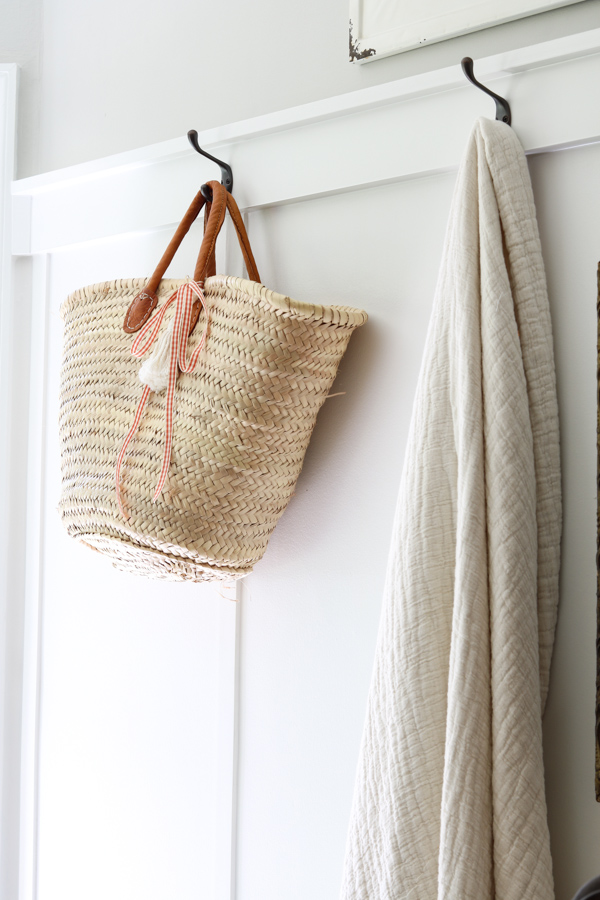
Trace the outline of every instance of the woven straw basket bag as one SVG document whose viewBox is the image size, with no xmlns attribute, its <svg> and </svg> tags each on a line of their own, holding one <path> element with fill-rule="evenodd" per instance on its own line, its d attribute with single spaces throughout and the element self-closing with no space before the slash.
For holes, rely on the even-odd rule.
<svg viewBox="0 0 600 900">
<path fill-rule="evenodd" d="M 269 538 L 294 489 L 319 409 L 325 400 L 353 330 L 367 320 L 365 312 L 341 306 L 320 306 L 295 301 L 262 286 L 237 204 L 219 183 L 213 180 L 211 204 L 198 193 L 149 282 L 139 279 L 113 281 L 77 289 L 63 304 L 64 333 L 60 419 L 62 490 L 59 509 L 68 533 L 110 558 L 117 568 L 156 578 L 199 582 L 244 577 L 263 555 Z M 193 282 L 162 278 L 180 242 L 205 205 L 205 230 Z M 242 248 L 249 280 L 215 275 L 215 242 L 228 208 Z"/>
</svg>

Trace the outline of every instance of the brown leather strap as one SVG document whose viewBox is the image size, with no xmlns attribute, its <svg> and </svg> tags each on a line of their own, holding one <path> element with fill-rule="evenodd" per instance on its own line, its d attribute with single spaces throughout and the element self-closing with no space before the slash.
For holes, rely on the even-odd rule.
<svg viewBox="0 0 600 900">
<path fill-rule="evenodd" d="M 158 289 L 159 284 L 173 259 L 176 252 L 185 236 L 206 202 L 201 192 L 198 192 L 177 229 L 166 250 L 146 286 L 146 290 L 154 292 Z"/>
<path fill-rule="evenodd" d="M 205 220 L 204 235 L 194 273 L 194 281 L 202 282 L 216 273 L 215 250 L 216 241 L 228 209 L 235 226 L 250 281 L 261 282 L 242 218 L 233 196 L 217 181 L 210 181 L 209 185 L 212 190 L 212 202 L 207 204 L 201 192 L 197 194 L 182 220 L 154 272 L 144 289 L 136 295 L 127 312 L 123 328 L 128 333 L 133 333 L 139 330 L 149 318 L 158 303 L 156 292 L 164 275 L 184 237 L 201 210 L 205 205 Z M 191 330 L 196 323 L 200 310 L 199 301 L 192 317 Z"/>
<path fill-rule="evenodd" d="M 238 235 L 238 239 L 241 247 L 249 279 L 260 283 L 260 278 L 240 211 L 232 195 L 227 192 L 227 207 L 230 214 Z M 208 265 L 205 277 L 206 278 L 216 274 L 216 267 L 215 254 L 213 249 L 213 253 Z M 208 219 L 210 213 L 211 203 L 207 202 L 205 208 L 205 232 Z"/>
<path fill-rule="evenodd" d="M 187 211 L 150 279 L 144 289 L 137 294 L 128 308 L 125 318 L 123 328 L 126 333 L 135 333 L 146 323 L 158 303 L 156 292 L 161 281 L 184 237 L 206 202 L 201 192 L 198 192 Z"/>
<path fill-rule="evenodd" d="M 227 193 L 227 206 L 235 226 L 250 280 L 259 282 L 260 278 L 258 272 L 240 212 L 234 199 L 230 193 Z M 213 247 L 213 251 L 206 269 L 205 279 L 212 276 L 216 275 L 216 256 Z M 205 233 L 210 214 L 211 206 L 211 202 L 207 200 L 204 210 L 204 229 Z"/>
<path fill-rule="evenodd" d="M 250 244 L 240 211 L 235 200 L 231 194 L 227 192 L 227 206 L 238 235 L 238 238 L 244 259 L 249 280 L 260 283 L 260 278 L 255 260 L 251 249 Z"/>
<path fill-rule="evenodd" d="M 216 181 L 209 181 L 208 185 L 212 191 L 212 199 L 210 213 L 206 222 L 204 235 L 194 273 L 194 281 L 200 282 L 205 280 L 215 252 L 215 246 L 217 238 L 223 224 L 227 207 L 227 192 L 223 185 Z"/>
<path fill-rule="evenodd" d="M 216 255 L 213 249 L 207 269 L 206 278 L 216 275 Z M 205 234 L 208 222 L 210 214 L 211 204 L 208 200 L 204 208 L 204 232 Z"/>
</svg>

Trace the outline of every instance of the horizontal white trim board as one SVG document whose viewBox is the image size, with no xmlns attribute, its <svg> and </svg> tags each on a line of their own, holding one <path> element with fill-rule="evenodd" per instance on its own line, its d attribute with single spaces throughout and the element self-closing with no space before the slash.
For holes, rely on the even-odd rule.
<svg viewBox="0 0 600 900">
<path fill-rule="evenodd" d="M 458 63 L 454 66 L 199 133 L 199 144 L 230 162 L 234 173 L 234 190 L 239 206 L 245 210 L 286 203 L 452 170 L 458 165 L 469 131 L 478 115 L 494 116 L 493 101 L 466 81 Z M 218 177 L 216 165 L 194 153 L 184 137 L 14 183 L 14 253 L 30 255 L 177 223 L 201 180 Z M 600 28 L 585 32 L 475 61 L 475 75 L 509 100 L 513 114 L 513 125 L 526 151 L 532 153 L 600 141 L 600 112 L 592 87 L 600 83 Z"/>
</svg>

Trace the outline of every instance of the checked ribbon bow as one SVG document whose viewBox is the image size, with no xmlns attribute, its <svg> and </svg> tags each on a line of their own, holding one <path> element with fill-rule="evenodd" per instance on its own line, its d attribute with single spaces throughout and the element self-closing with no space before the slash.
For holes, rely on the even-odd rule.
<svg viewBox="0 0 600 900">
<path fill-rule="evenodd" d="M 194 371 L 207 337 L 209 318 L 204 295 L 203 282 L 188 281 L 180 286 L 162 307 L 159 313 L 145 325 L 132 344 L 131 353 L 139 359 L 150 349 L 158 334 L 166 312 L 171 305 L 175 303 L 175 313 L 172 325 L 163 336 L 155 353 L 165 358 L 161 372 L 156 372 L 152 384 L 147 383 L 144 374 L 145 363 L 140 372 L 140 378 L 145 385 L 132 425 L 124 440 L 118 456 L 115 473 L 117 504 L 124 519 L 130 518 L 123 506 L 120 487 L 122 466 L 129 446 L 139 426 L 149 394 L 153 391 L 164 389 L 166 381 L 166 401 L 165 444 L 161 471 L 153 499 L 155 503 L 165 484 L 171 460 L 175 388 L 179 372 L 190 373 Z M 205 314 L 204 328 L 199 342 L 187 361 L 186 355 L 195 298 L 199 299 Z M 157 373 L 161 382 L 159 387 L 156 383 Z M 147 363 L 153 362 L 153 357 Z"/>
</svg>

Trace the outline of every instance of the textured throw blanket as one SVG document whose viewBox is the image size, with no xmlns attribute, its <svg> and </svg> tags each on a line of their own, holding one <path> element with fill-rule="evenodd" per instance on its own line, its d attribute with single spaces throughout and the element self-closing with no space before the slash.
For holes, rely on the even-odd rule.
<svg viewBox="0 0 600 900">
<path fill-rule="evenodd" d="M 558 420 L 550 317 L 532 192 L 524 152 L 512 128 L 483 118 L 475 125 L 457 180 L 435 300 L 416 397 L 393 532 L 384 602 L 349 831 L 342 890 L 342 900 L 460 900 L 551 900 L 553 883 L 544 787 L 541 720 L 547 692 L 557 610 L 561 511 Z"/>
</svg>

